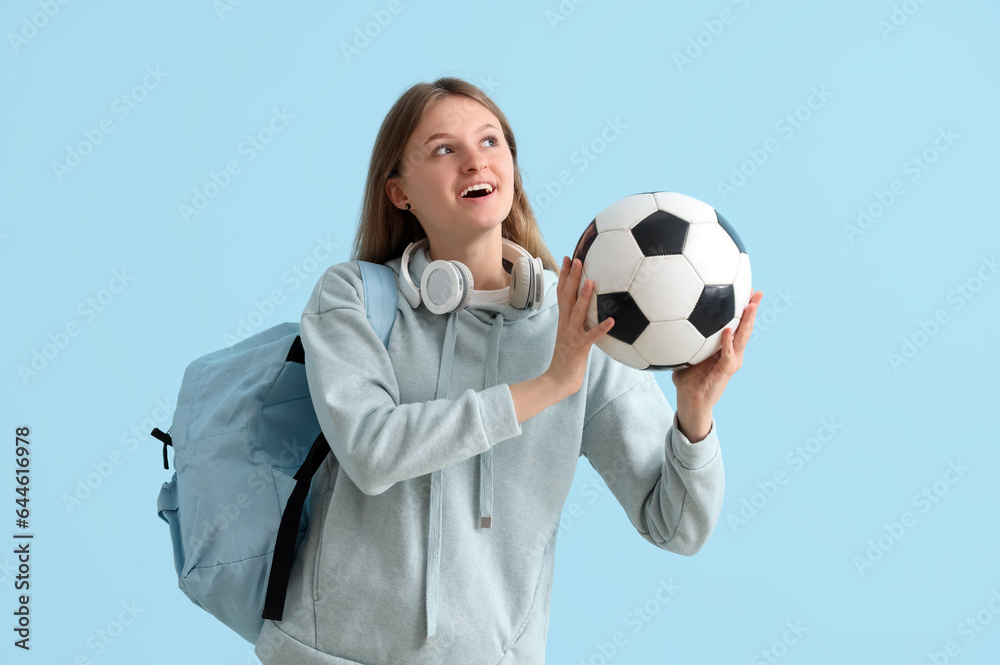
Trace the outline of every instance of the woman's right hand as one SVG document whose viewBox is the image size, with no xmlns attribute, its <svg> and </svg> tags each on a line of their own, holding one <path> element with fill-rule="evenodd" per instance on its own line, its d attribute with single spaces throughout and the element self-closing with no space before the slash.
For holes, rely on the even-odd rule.
<svg viewBox="0 0 1000 665">
<path fill-rule="evenodd" d="M 588 306 L 593 294 L 593 282 L 586 279 L 582 290 L 579 289 L 583 263 L 577 258 L 570 263 L 568 256 L 564 258 L 557 289 L 559 316 L 558 327 L 552 362 L 544 374 L 567 396 L 575 394 L 582 385 L 591 346 L 614 326 L 614 321 L 610 316 L 593 329 L 586 330 L 585 325 Z"/>
</svg>

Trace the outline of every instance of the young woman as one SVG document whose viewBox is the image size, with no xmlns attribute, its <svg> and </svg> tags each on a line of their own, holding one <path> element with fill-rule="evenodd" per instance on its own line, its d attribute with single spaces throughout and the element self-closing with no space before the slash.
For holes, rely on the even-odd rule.
<svg viewBox="0 0 1000 665">
<path fill-rule="evenodd" d="M 581 454 L 587 456 L 642 537 L 657 547 L 684 555 L 696 554 L 711 533 L 721 510 L 725 477 L 711 408 L 740 364 L 761 294 L 755 293 L 736 331 L 725 331 L 720 352 L 696 366 L 672 373 L 679 407 L 674 413 L 652 375 L 614 361 L 592 345 L 613 326 L 613 318 L 588 331 L 583 324 L 592 284 L 580 285 L 581 265 L 564 258 L 561 269 L 547 250 L 522 187 L 514 136 L 503 113 L 480 89 L 456 78 L 415 85 L 399 98 L 383 122 L 374 145 L 353 259 L 385 264 L 394 271 L 401 296 L 387 350 L 366 318 L 360 267 L 352 261 L 331 266 L 319 280 L 302 315 L 301 332 L 308 382 L 319 421 L 333 452 L 312 480 L 311 527 L 293 568 L 282 622 L 267 621 L 255 649 L 264 664 L 385 665 L 407 663 L 518 665 L 544 662 L 557 526 Z"/>
</svg>

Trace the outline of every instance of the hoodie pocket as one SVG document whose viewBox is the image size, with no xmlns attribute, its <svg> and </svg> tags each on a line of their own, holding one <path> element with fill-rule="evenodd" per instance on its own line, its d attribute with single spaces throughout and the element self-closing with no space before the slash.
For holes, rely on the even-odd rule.
<svg viewBox="0 0 1000 665">
<path fill-rule="evenodd" d="M 514 633 L 510 642 L 503 647 L 505 657 L 510 654 L 511 650 L 517 647 L 519 642 L 524 635 L 527 627 L 531 624 L 537 622 L 537 626 L 543 633 L 547 633 L 548 614 L 548 604 L 553 578 L 554 561 L 549 559 L 549 551 L 554 545 L 555 540 L 551 540 L 543 553 L 541 567 L 529 609 Z M 542 640 L 544 652 L 544 635 Z M 505 661 L 501 660 L 501 664 Z"/>
<path fill-rule="evenodd" d="M 322 516 L 318 524 L 314 525 L 314 528 L 318 527 L 318 540 L 316 554 L 313 564 L 313 572 L 312 595 L 314 604 L 319 598 L 320 573 L 325 537 L 327 532 L 326 523 L 329 512 L 328 508 L 334 488 L 332 487 L 324 493 L 321 504 L 323 507 Z"/>
<path fill-rule="evenodd" d="M 425 636 L 426 595 L 424 591 L 426 571 L 426 522 L 412 517 L 423 505 L 411 484 L 398 483 L 379 495 L 365 495 L 343 475 L 327 498 L 313 580 L 313 588 L 318 650 L 372 665 L 385 665 L 412 661 L 414 645 L 423 642 Z"/>
</svg>

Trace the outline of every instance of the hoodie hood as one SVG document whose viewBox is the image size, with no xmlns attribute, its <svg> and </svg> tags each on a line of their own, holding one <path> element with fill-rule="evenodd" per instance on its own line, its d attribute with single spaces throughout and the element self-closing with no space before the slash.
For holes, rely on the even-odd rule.
<svg viewBox="0 0 1000 665">
<path fill-rule="evenodd" d="M 543 301 L 539 309 L 517 309 L 510 304 L 509 286 L 498 290 L 474 290 L 469 303 L 464 310 L 440 315 L 449 317 L 442 346 L 441 360 L 435 399 L 445 398 L 449 394 L 455 348 L 455 316 L 470 315 L 490 326 L 487 361 L 484 371 L 484 389 L 498 385 L 499 350 L 504 326 L 518 324 L 558 304 L 558 275 L 553 271 L 545 269 L 542 276 L 544 286 Z M 431 488 L 429 500 L 429 524 L 426 581 L 427 642 L 431 642 L 436 630 L 438 590 L 440 575 L 441 537 L 443 518 L 442 491 L 442 471 L 436 471 L 431 474 Z M 492 448 L 479 455 L 480 479 L 478 493 L 480 528 L 492 528 L 494 461 Z M 411 279 L 418 289 L 424 272 L 431 263 L 426 245 L 411 253 L 407 266 Z M 402 256 L 385 262 L 396 274 L 398 288 Z M 510 272 L 511 266 L 505 261 L 505 268 Z M 406 299 L 401 297 L 400 302 L 408 306 Z M 425 309 L 422 299 L 420 307 Z"/>
</svg>

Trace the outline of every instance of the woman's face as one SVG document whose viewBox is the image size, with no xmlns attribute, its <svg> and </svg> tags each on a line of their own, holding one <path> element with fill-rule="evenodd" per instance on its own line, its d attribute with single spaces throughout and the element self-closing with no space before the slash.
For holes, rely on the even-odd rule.
<svg viewBox="0 0 1000 665">
<path fill-rule="evenodd" d="M 450 95 L 428 108 L 405 146 L 399 177 L 389 179 L 386 190 L 394 204 L 404 209 L 406 202 L 433 243 L 440 233 L 446 233 L 445 237 L 468 236 L 494 228 L 507 217 L 512 207 L 514 180 L 513 158 L 497 118 L 481 104 L 465 96 Z M 467 186 L 486 182 L 491 186 L 492 192 L 485 196 L 468 196 Z M 470 193 L 483 195 L 487 190 Z"/>
</svg>

